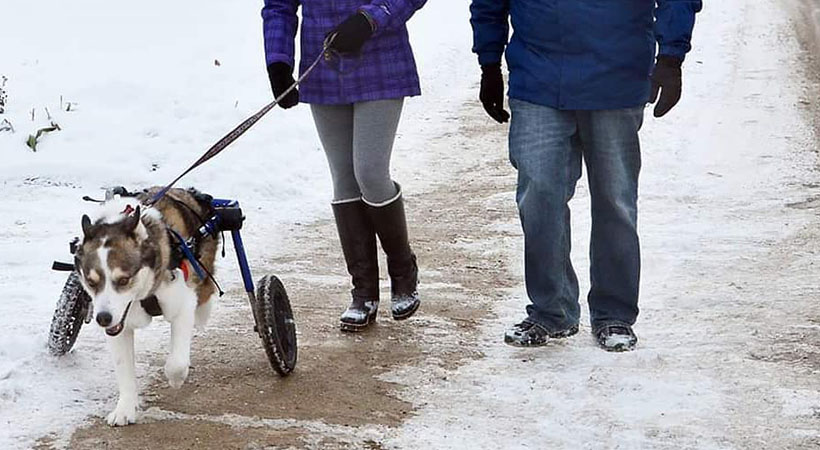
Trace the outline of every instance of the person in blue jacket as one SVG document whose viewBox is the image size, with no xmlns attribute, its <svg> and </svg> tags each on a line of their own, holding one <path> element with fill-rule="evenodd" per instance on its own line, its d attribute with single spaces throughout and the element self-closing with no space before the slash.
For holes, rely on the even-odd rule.
<svg viewBox="0 0 820 450">
<path fill-rule="evenodd" d="M 578 281 L 570 260 L 570 212 L 568 205 L 581 174 L 582 159 L 586 163 L 592 207 L 591 258 L 589 304 L 592 332 L 600 346 L 609 351 L 633 350 L 638 340 L 632 328 L 638 316 L 640 256 L 637 222 L 638 179 L 641 162 L 639 132 L 646 102 L 655 103 L 654 117 L 664 117 L 680 100 L 682 84 L 681 67 L 690 45 L 696 14 L 702 9 L 702 0 L 472 0 L 471 21 L 474 32 L 474 49 L 482 69 L 480 99 L 487 113 L 501 124 L 511 117 L 504 109 L 504 81 L 500 63 L 505 52 L 509 73 L 509 103 L 512 114 L 509 142 L 510 160 L 518 172 L 517 202 L 525 238 L 525 278 L 529 300 L 526 319 L 506 331 L 505 342 L 517 346 L 542 346 L 552 339 L 570 337 L 578 332 L 580 314 Z"/>
</svg>

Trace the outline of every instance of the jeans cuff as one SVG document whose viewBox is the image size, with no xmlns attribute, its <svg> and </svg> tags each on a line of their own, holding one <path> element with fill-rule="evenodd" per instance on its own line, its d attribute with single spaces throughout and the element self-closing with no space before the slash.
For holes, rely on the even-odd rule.
<svg viewBox="0 0 820 450">
<path fill-rule="evenodd" d="M 526 322 L 532 323 L 541 327 L 548 331 L 549 334 L 557 334 L 568 330 L 574 327 L 578 326 L 578 323 L 556 324 L 550 322 L 546 322 L 530 316 L 525 319 Z"/>
</svg>

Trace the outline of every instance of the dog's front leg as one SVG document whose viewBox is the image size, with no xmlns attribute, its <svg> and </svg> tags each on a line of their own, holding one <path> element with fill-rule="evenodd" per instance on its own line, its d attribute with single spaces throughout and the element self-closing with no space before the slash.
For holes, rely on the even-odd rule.
<svg viewBox="0 0 820 450">
<path fill-rule="evenodd" d="M 131 328 L 122 331 L 120 335 L 109 339 L 109 344 L 114 361 L 119 391 L 119 396 L 116 407 L 107 417 L 107 423 L 112 426 L 124 426 L 135 422 L 139 400 L 135 367 L 134 332 Z"/>
<path fill-rule="evenodd" d="M 194 329 L 196 302 L 196 296 L 189 290 L 180 294 L 178 309 L 173 317 L 169 318 L 171 325 L 171 338 L 169 354 L 165 366 L 165 373 L 171 388 L 180 388 L 188 375 L 190 363 L 190 349 Z"/>
</svg>

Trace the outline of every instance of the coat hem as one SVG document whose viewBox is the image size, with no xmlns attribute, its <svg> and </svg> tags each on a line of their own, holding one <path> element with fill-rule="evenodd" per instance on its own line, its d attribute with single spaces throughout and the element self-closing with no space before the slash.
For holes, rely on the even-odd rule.
<svg viewBox="0 0 820 450">
<path fill-rule="evenodd" d="M 609 102 L 578 102 L 570 101 L 558 102 L 536 96 L 519 95 L 518 93 L 510 91 L 509 98 L 518 100 L 563 111 L 584 111 L 607 110 L 630 109 L 628 108 L 644 107 L 648 102 L 648 98 L 635 101 Z"/>
<path fill-rule="evenodd" d="M 364 93 L 341 98 L 334 98 L 328 99 L 321 96 L 312 96 L 308 94 L 300 93 L 300 103 L 316 105 L 344 105 L 372 101 L 400 99 L 400 98 L 413 97 L 421 95 L 420 89 L 413 89 L 415 90 L 399 91 L 392 90 L 388 92 L 376 92 Z"/>
</svg>

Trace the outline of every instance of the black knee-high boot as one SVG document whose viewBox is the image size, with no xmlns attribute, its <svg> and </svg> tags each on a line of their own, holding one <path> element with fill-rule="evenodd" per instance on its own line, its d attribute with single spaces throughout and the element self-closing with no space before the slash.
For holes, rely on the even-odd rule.
<svg viewBox="0 0 820 450">
<path fill-rule="evenodd" d="M 377 254 L 376 234 L 368 214 L 366 205 L 360 200 L 350 202 L 333 204 L 333 210 L 342 247 L 348 270 L 352 278 L 353 288 L 351 292 L 352 298 L 352 303 L 342 315 L 340 321 L 342 331 L 361 331 L 376 320 L 379 300 L 379 272 Z"/>
<path fill-rule="evenodd" d="M 378 206 L 367 205 L 366 209 L 384 250 L 387 256 L 387 262 L 391 283 L 391 310 L 394 320 L 402 320 L 411 317 L 419 307 L 420 301 L 417 290 L 418 282 L 418 269 L 415 255 L 412 251 L 409 244 L 404 204 L 400 186 L 397 185 L 399 191 L 395 199 L 387 204 Z"/>
</svg>

